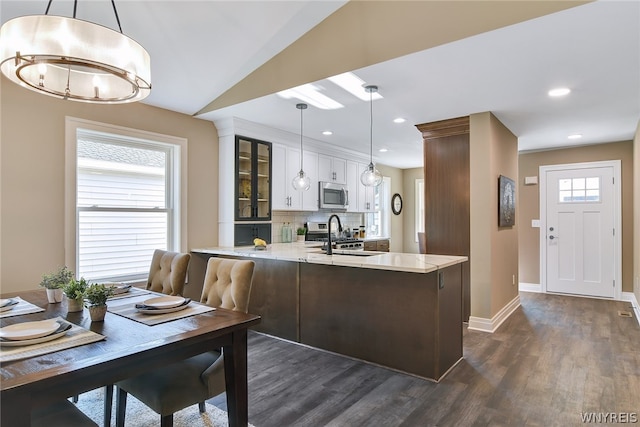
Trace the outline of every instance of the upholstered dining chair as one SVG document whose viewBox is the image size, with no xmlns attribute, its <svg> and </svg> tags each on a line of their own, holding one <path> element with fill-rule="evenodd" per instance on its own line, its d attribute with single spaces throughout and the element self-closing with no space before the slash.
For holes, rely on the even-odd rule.
<svg viewBox="0 0 640 427">
<path fill-rule="evenodd" d="M 187 273 L 191 255 L 188 253 L 180 253 L 156 249 L 153 254 L 145 289 L 173 296 L 182 295 L 186 280 Z M 105 426 L 109 426 L 111 422 L 111 414 L 113 390 L 113 385 L 105 386 L 104 410 L 103 421 Z M 78 396 L 73 396 L 73 401 L 78 402 Z"/>
<path fill-rule="evenodd" d="M 206 412 L 205 401 L 225 391 L 224 364 L 224 356 L 221 351 L 210 351 L 164 367 L 160 370 L 150 372 L 116 383 L 116 426 L 124 427 L 127 394 L 131 394 L 161 416 L 161 427 L 169 427 L 173 425 L 173 413 L 192 405 L 198 404 L 200 412 Z M 250 298 L 255 262 L 247 260 L 237 260 L 212 257 L 208 260 L 200 302 L 212 306 L 238 311 L 247 312 Z"/>
<path fill-rule="evenodd" d="M 173 252 L 155 249 L 152 259 L 146 289 L 152 291 L 174 296 L 183 294 L 186 277 L 191 255 L 188 253 L 183 253 Z"/>
<path fill-rule="evenodd" d="M 31 413 L 31 427 L 38 427 L 97 427 L 97 424 L 69 401 L 65 399 L 59 402 L 56 402 L 47 406 L 34 409 Z"/>
</svg>

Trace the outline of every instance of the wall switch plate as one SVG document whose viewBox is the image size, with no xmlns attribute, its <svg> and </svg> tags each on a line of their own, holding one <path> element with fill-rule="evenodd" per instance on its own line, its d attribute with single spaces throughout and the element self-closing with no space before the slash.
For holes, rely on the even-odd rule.
<svg viewBox="0 0 640 427">
<path fill-rule="evenodd" d="M 538 182 L 538 177 L 536 176 L 527 176 L 529 177 L 525 177 L 524 182 L 525 185 L 536 185 Z"/>
<path fill-rule="evenodd" d="M 532 218 L 531 223 L 532 228 L 540 228 L 540 220 L 538 219 L 533 219 Z"/>
</svg>

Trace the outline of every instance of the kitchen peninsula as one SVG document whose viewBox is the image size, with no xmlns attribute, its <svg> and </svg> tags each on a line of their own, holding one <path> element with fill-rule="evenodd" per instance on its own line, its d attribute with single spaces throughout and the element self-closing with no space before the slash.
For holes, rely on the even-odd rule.
<svg viewBox="0 0 640 427">
<path fill-rule="evenodd" d="M 462 358 L 462 264 L 467 261 L 467 257 L 386 252 L 352 251 L 334 251 L 334 255 L 326 255 L 318 246 L 301 243 L 270 244 L 267 250 L 256 250 L 252 247 L 225 247 L 192 249 L 189 284 L 185 289 L 185 296 L 199 298 L 208 259 L 212 256 L 239 259 L 251 259 L 256 263 L 249 312 L 263 316 L 261 325 L 254 329 L 268 334 L 367 361 L 422 377 L 438 381 Z"/>
</svg>

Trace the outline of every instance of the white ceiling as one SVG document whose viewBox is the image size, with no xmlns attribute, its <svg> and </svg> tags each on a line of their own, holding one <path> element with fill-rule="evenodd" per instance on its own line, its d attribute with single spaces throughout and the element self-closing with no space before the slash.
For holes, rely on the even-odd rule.
<svg viewBox="0 0 640 427">
<path fill-rule="evenodd" d="M 534 150 L 632 139 L 640 116 L 640 1 L 601 0 L 354 71 L 365 83 L 378 85 L 383 99 L 373 103 L 375 161 L 398 167 L 421 166 L 421 137 L 414 125 L 487 111 L 493 112 L 518 138 L 519 150 Z M 345 2 L 309 1 L 120 1 L 116 2 L 124 33 L 137 41 L 148 50 L 152 59 L 152 92 L 144 103 L 188 114 L 194 114 L 342 6 Z M 329 81 L 315 82 L 328 95 L 346 105 L 338 110 L 321 110 L 311 106 L 304 113 L 304 134 L 306 138 L 369 153 L 369 104 L 346 93 Z M 294 107 L 298 100 L 285 100 L 274 94 L 198 116 L 206 120 L 215 120 L 232 116 L 298 134 L 300 112 Z M 116 28 L 110 0 L 78 1 L 77 17 Z M 0 11 L 2 23 L 15 16 L 44 13 L 47 1 L 21 1 L 1 0 Z M 53 1 L 50 14 L 71 16 L 72 1 Z M 573 92 L 563 99 L 551 99 L 545 93 L 556 86 L 568 86 Z M 567 136 L 574 133 L 584 134 L 581 140 L 569 141 Z M 408 121 L 399 125 L 390 120 L 402 116 Z M 329 138 L 320 133 L 328 128 L 334 132 Z M 388 148 L 388 153 L 377 153 L 378 148 Z"/>
</svg>

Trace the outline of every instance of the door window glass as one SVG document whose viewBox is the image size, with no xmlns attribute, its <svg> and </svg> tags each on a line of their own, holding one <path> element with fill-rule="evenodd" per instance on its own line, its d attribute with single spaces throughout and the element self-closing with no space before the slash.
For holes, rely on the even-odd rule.
<svg viewBox="0 0 640 427">
<path fill-rule="evenodd" d="M 587 178 L 563 178 L 559 179 L 558 183 L 559 203 L 587 203 L 600 202 L 600 177 L 589 177 Z"/>
</svg>

